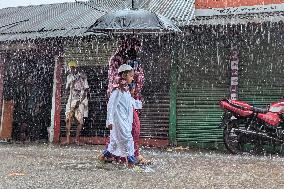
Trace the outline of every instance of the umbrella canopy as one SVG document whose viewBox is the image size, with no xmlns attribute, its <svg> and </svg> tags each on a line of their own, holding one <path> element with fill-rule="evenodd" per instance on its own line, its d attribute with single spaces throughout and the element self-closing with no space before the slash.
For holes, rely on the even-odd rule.
<svg viewBox="0 0 284 189">
<path fill-rule="evenodd" d="M 173 22 L 167 18 L 163 16 L 146 10 L 140 9 L 126 9 L 106 14 L 99 18 L 86 32 L 95 32 L 100 30 L 109 31 L 118 31 L 131 32 L 134 30 L 140 30 L 143 32 L 180 32 L 182 31 L 176 26 L 175 26 Z"/>
</svg>

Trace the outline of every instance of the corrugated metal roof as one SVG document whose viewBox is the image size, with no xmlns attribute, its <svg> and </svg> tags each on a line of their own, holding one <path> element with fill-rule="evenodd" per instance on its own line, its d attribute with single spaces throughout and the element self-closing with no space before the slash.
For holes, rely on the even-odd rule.
<svg viewBox="0 0 284 189">
<path fill-rule="evenodd" d="M 38 38 L 62 36 L 62 37 L 71 36 L 78 36 L 89 35 L 84 32 L 96 21 L 97 18 L 110 11 L 115 11 L 131 7 L 129 0 L 94 0 L 89 2 L 82 2 L 66 3 L 43 5 L 20 7 L 16 7 L 0 9 L 0 41 L 13 40 Z M 177 25 L 181 26 L 189 24 L 194 12 L 194 0 L 137 0 L 137 7 L 156 12 L 174 21 Z"/>
<path fill-rule="evenodd" d="M 41 36 L 46 34 L 43 33 L 49 33 L 53 31 L 55 34 L 62 33 L 67 33 L 71 30 L 80 31 L 82 35 L 93 21 L 95 17 L 96 18 L 104 14 L 104 13 L 95 10 L 85 5 L 78 3 L 65 3 L 61 4 L 56 4 L 46 5 L 32 6 L 0 9 L 0 33 L 3 35 L 8 34 L 27 33 L 27 35 L 31 36 L 31 34 L 37 32 L 33 35 L 37 35 Z M 84 28 L 79 30 L 78 28 Z"/>
<path fill-rule="evenodd" d="M 23 33 L 16 33 L 0 34 L 0 41 L 5 41 L 22 40 L 32 39 L 41 38 L 47 38 L 58 37 L 83 36 L 87 36 L 94 33 L 85 33 L 86 29 L 87 28 L 81 28 L 77 29 L 62 30 L 52 31 L 37 32 Z M 100 35 L 99 33 L 98 35 Z"/>
<path fill-rule="evenodd" d="M 172 20 L 176 24 L 180 26 L 182 26 L 189 25 L 192 18 L 193 18 L 194 12 L 194 4 L 195 0 L 175 0 L 171 1 L 159 0 L 147 0 L 150 2 L 142 5 L 144 6 L 141 7 L 160 14 Z"/>
</svg>

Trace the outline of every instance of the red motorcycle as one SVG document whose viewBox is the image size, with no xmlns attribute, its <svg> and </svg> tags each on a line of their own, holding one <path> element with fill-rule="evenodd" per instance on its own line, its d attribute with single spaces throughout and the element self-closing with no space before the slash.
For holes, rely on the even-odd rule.
<svg viewBox="0 0 284 189">
<path fill-rule="evenodd" d="M 224 99 L 219 102 L 220 106 L 224 111 L 223 117 L 219 127 L 223 129 L 223 135 L 224 143 L 226 147 L 231 153 L 238 154 L 246 153 L 257 154 L 263 151 L 264 145 L 269 145 L 275 148 L 278 144 L 281 148 L 284 143 L 284 100 L 273 103 L 265 109 L 255 107 L 245 102 L 234 100 Z"/>
</svg>

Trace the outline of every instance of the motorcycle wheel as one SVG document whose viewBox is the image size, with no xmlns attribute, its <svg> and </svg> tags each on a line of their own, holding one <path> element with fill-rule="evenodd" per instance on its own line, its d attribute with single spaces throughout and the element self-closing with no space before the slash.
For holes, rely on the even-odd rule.
<svg viewBox="0 0 284 189">
<path fill-rule="evenodd" d="M 239 124 L 239 120 L 232 120 L 226 125 L 223 131 L 223 137 L 224 143 L 229 152 L 231 152 L 233 154 L 240 154 L 242 153 L 242 149 L 240 143 L 240 134 L 236 134 L 234 130 L 240 128 Z"/>
<path fill-rule="evenodd" d="M 240 133 L 235 133 L 234 129 L 242 129 L 246 130 L 247 125 L 246 121 L 238 120 L 232 120 L 232 121 L 228 123 L 224 129 L 223 134 L 224 143 L 226 147 L 231 153 L 236 154 L 251 154 L 255 155 L 261 153 L 263 149 L 262 148 L 261 141 L 257 139 L 251 138 L 250 139 L 247 135 Z"/>
</svg>

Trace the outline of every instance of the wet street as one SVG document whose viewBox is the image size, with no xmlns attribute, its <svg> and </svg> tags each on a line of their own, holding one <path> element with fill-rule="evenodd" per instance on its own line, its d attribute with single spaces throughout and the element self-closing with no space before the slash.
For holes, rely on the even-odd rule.
<svg viewBox="0 0 284 189">
<path fill-rule="evenodd" d="M 96 158 L 102 150 L 102 146 L 75 146 L 62 147 L 50 145 L 38 144 L 29 145 L 11 144 L 0 144 L 0 160 L 1 164 L 0 175 L 0 188 L 6 189 L 29 188 L 118 188 L 122 189 L 127 188 L 187 188 L 239 188 L 284 188 L 284 158 L 275 156 L 242 156 L 230 155 L 219 152 L 188 150 L 183 151 L 154 149 L 143 149 L 142 153 L 153 161 L 153 165 L 148 167 L 129 169 L 121 165 L 107 164 L 103 164 L 97 161 Z"/>
</svg>

